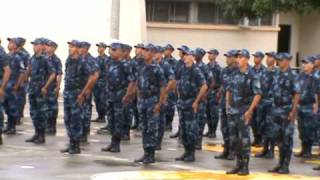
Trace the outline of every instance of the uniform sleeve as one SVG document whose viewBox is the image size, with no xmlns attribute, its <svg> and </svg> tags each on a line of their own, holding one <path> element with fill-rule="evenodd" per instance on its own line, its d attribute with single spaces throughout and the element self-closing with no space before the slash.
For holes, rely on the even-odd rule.
<svg viewBox="0 0 320 180">
<path fill-rule="evenodd" d="M 0 63 L 2 64 L 0 64 L 2 68 L 3 68 L 9 65 L 9 61 L 8 56 L 4 51 L 0 51 Z"/>
<path fill-rule="evenodd" d="M 175 79 L 175 75 L 174 71 L 170 65 L 169 64 L 165 64 L 165 68 L 166 72 L 165 73 L 168 80 L 169 81 L 170 80 L 174 80 Z"/>
<path fill-rule="evenodd" d="M 293 73 L 293 93 L 300 94 L 301 92 L 301 87 L 299 81 L 299 75 L 297 73 Z"/>
<path fill-rule="evenodd" d="M 260 94 L 262 94 L 261 82 L 261 78 L 260 76 L 256 76 L 255 78 L 254 76 L 252 83 L 253 83 L 252 86 L 253 89 L 251 90 L 253 91 L 255 95 Z"/>
<path fill-rule="evenodd" d="M 54 65 L 53 61 L 51 61 L 46 57 L 45 56 L 45 60 L 48 71 L 49 74 L 54 73 L 56 73 L 56 69 Z"/>
<path fill-rule="evenodd" d="M 197 86 L 201 87 L 203 85 L 207 84 L 207 82 L 205 76 L 201 71 L 200 69 L 196 68 L 195 67 L 194 73 L 196 80 Z"/>
<path fill-rule="evenodd" d="M 56 65 L 56 72 L 58 75 L 62 75 L 63 74 L 62 70 L 62 66 L 61 61 L 58 57 L 56 60 L 57 60 Z"/>
<path fill-rule="evenodd" d="M 206 79 L 208 84 L 210 84 L 214 81 L 213 77 L 213 73 L 212 72 L 209 68 L 208 65 L 205 65 L 205 71 L 207 78 L 208 79 Z"/>
<path fill-rule="evenodd" d="M 16 54 L 15 56 L 14 54 L 14 59 L 16 67 L 19 73 L 23 73 L 25 72 L 27 67 L 26 67 L 23 59 L 20 55 Z"/>
<path fill-rule="evenodd" d="M 97 66 L 95 61 L 85 60 L 81 59 L 83 66 L 83 67 L 85 74 L 89 76 L 95 74 L 93 73 L 99 72 L 98 66 Z"/>
<path fill-rule="evenodd" d="M 129 63 L 126 59 L 126 62 L 124 62 L 125 71 L 127 76 L 127 80 L 130 82 L 135 81 L 135 79 L 136 79 L 134 74 L 133 69 L 132 63 L 130 63 L 131 61 Z"/>
<path fill-rule="evenodd" d="M 160 85 L 162 87 L 166 86 L 167 83 L 165 77 L 164 72 L 160 66 L 158 66 L 157 74 Z"/>
<path fill-rule="evenodd" d="M 221 85 L 221 77 L 220 79 L 221 75 L 221 69 L 222 68 L 218 67 L 214 69 L 213 75 L 214 77 L 213 76 L 215 87 L 215 88 L 219 88 Z"/>
</svg>

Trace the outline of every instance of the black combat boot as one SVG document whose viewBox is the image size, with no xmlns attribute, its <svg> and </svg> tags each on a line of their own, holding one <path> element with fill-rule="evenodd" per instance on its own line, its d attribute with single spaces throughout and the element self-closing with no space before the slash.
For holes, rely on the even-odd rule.
<svg viewBox="0 0 320 180">
<path fill-rule="evenodd" d="M 10 127 L 6 132 L 6 134 L 11 135 L 17 134 L 16 133 L 16 124 L 17 122 L 16 118 L 14 118 L 12 117 L 10 125 Z"/>
<path fill-rule="evenodd" d="M 249 157 L 244 157 L 246 158 L 241 158 L 241 162 L 242 162 L 239 170 L 237 174 L 240 176 L 244 176 L 249 175 Z"/>
<path fill-rule="evenodd" d="M 2 129 L 0 129 L 0 145 L 4 144 L 3 143 L 2 133 Z"/>
<path fill-rule="evenodd" d="M 196 142 L 195 149 L 198 150 L 202 150 L 202 135 L 199 135 L 199 136 Z"/>
<path fill-rule="evenodd" d="M 271 141 L 269 141 L 269 147 L 267 152 L 265 156 L 266 159 L 273 159 L 274 157 L 274 151 L 275 143 Z"/>
<path fill-rule="evenodd" d="M 151 148 L 148 148 L 148 152 L 147 155 L 143 160 L 143 164 L 148 164 L 155 163 L 155 149 Z"/>
<path fill-rule="evenodd" d="M 69 150 L 69 154 L 80 154 L 81 152 L 80 145 L 80 141 L 77 140 L 72 142 Z"/>
<path fill-rule="evenodd" d="M 194 162 L 195 160 L 195 149 L 194 145 L 188 145 L 187 148 L 187 152 L 185 157 L 184 158 L 184 162 Z"/>
<path fill-rule="evenodd" d="M 227 140 L 223 146 L 224 148 L 222 153 L 221 154 L 214 157 L 216 159 L 226 159 L 228 157 L 229 151 L 229 143 Z"/>
<path fill-rule="evenodd" d="M 237 157 L 236 166 L 232 169 L 231 170 L 226 172 L 226 174 L 237 174 L 239 171 L 242 165 L 242 162 L 240 157 Z"/>
<path fill-rule="evenodd" d="M 33 142 L 33 143 L 38 144 L 44 144 L 45 142 L 45 129 L 39 129 L 38 131 L 39 133 L 38 138 L 36 138 Z"/>
<path fill-rule="evenodd" d="M 314 167 L 313 170 L 318 171 L 320 171 L 320 166 L 316 166 L 318 167 Z"/>
<path fill-rule="evenodd" d="M 148 156 L 148 153 L 145 148 L 143 156 L 138 159 L 134 160 L 135 163 L 142 163 L 147 156 Z"/>
<path fill-rule="evenodd" d="M 63 149 L 60 150 L 61 153 L 68 153 L 71 148 L 73 142 L 74 141 L 70 140 L 68 145 Z"/>
<path fill-rule="evenodd" d="M 184 161 L 185 156 L 186 158 L 187 152 L 187 145 L 184 145 L 184 153 L 180 156 L 174 159 L 177 161 Z"/>
<path fill-rule="evenodd" d="M 279 161 L 277 166 L 267 172 L 274 173 L 278 173 L 284 162 L 284 156 L 283 152 L 279 149 Z"/>
<path fill-rule="evenodd" d="M 35 134 L 30 138 L 25 141 L 25 142 L 29 143 L 33 143 L 37 138 L 38 140 L 39 133 L 37 128 L 35 128 Z"/>
<path fill-rule="evenodd" d="M 305 148 L 305 152 L 302 157 L 308 159 L 312 157 L 312 143 L 306 143 Z"/>
<path fill-rule="evenodd" d="M 112 144 L 111 142 L 112 145 L 110 149 L 109 148 L 109 152 L 117 153 L 120 152 L 120 138 L 116 137 L 112 137 Z"/>
<path fill-rule="evenodd" d="M 288 155 L 286 154 L 283 160 L 282 166 L 279 168 L 278 173 L 281 174 L 288 174 L 290 173 L 289 168 L 290 161 L 291 159 L 290 155 Z"/>
</svg>

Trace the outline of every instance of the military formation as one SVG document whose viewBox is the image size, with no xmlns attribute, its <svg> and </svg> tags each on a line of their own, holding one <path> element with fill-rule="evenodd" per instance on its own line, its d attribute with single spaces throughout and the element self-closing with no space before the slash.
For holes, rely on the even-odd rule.
<svg viewBox="0 0 320 180">
<path fill-rule="evenodd" d="M 102 42 L 96 44 L 98 56 L 94 58 L 89 52 L 91 44 L 85 41 L 73 40 L 69 42 L 69 53 L 63 72 L 61 61 L 55 53 L 58 44 L 46 38 L 38 38 L 31 42 L 33 46 L 32 57 L 24 48 L 26 40 L 20 37 L 8 38 L 8 54 L 1 46 L 0 51 L 0 88 L 1 108 L 0 121 L 1 135 L 0 141 L 2 145 L 2 133 L 9 135 L 16 135 L 16 126 L 21 123 L 26 102 L 29 101 L 30 112 L 35 134 L 25 142 L 37 144 L 44 144 L 47 134 L 55 135 L 58 113 L 58 100 L 62 79 L 64 75 L 63 108 L 64 121 L 69 141 L 67 147 L 61 150 L 62 153 L 79 154 L 82 146 L 88 143 L 92 121 L 105 123 L 105 126 L 98 130 L 98 134 L 111 133 L 111 143 L 100 151 L 116 153 L 120 152 L 121 141 L 130 141 L 130 128 L 142 133 L 142 146 L 144 153 L 141 158 L 135 159 L 136 163 L 150 164 L 155 162 L 155 152 L 161 150 L 161 146 L 166 130 L 171 130 L 175 113 L 177 113 L 179 122 L 178 131 L 169 138 L 178 138 L 185 151 L 176 161 L 195 162 L 195 152 L 202 149 L 202 137 L 215 138 L 219 123 L 223 141 L 223 152 L 215 157 L 216 159 L 235 160 L 235 167 L 225 173 L 229 174 L 248 175 L 252 146 L 264 147 L 261 153 L 255 154 L 256 158 L 274 159 L 275 155 L 275 147 L 278 147 L 279 163 L 268 172 L 283 174 L 288 174 L 293 150 L 293 138 L 296 121 L 301 142 L 301 152 L 293 155 L 297 157 L 312 158 L 312 146 L 319 145 L 320 129 L 320 114 L 318 108 L 320 89 L 320 55 L 314 55 L 303 58 L 300 72 L 290 67 L 292 57 L 289 53 L 263 52 L 258 51 L 252 54 L 246 49 L 230 50 L 224 54 L 226 67 L 222 68 L 218 63 L 219 51 L 215 49 L 205 50 L 201 48 L 190 49 L 186 44 L 178 48 L 180 60 L 176 60 L 172 55 L 176 48 L 169 44 L 164 47 L 152 44 L 138 44 L 133 47 L 127 44 L 116 42 L 107 45 Z M 91 120 L 93 105 L 94 101 L 98 118 Z M 135 49 L 135 56 L 130 58 L 131 50 Z M 4 127 L 4 112 L 7 118 L 6 127 Z M 249 62 L 253 55 L 253 67 Z M 204 133 L 206 124 L 209 129 Z M 208 60 L 203 59 L 207 53 Z M 251 130 L 254 139 L 251 141 Z M 320 166 L 313 169 L 320 170 Z"/>
</svg>

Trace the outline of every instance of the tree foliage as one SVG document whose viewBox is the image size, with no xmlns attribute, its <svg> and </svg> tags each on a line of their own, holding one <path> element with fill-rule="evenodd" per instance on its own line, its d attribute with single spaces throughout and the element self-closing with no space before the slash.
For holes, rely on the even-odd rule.
<svg viewBox="0 0 320 180">
<path fill-rule="evenodd" d="M 224 8 L 226 15 L 236 18 L 240 19 L 244 17 L 254 18 L 255 17 L 261 17 L 265 15 L 277 12 L 295 11 L 301 14 L 307 14 L 316 11 L 320 11 L 320 0 L 219 0 L 218 3 L 220 3 Z"/>
</svg>

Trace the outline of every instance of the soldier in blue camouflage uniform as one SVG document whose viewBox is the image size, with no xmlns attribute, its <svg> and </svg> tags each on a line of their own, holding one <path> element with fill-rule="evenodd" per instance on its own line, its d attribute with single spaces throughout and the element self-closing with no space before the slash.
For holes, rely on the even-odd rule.
<svg viewBox="0 0 320 180">
<path fill-rule="evenodd" d="M 174 117 L 175 113 L 175 109 L 177 101 L 177 96 L 175 92 L 173 91 L 169 92 L 168 93 L 168 97 L 166 103 L 165 117 L 166 121 L 166 129 L 171 131 L 172 129 L 172 124 Z M 167 44 L 164 48 L 164 61 L 168 62 L 171 67 L 171 68 L 175 73 L 175 69 L 177 62 L 177 61 L 172 55 L 173 51 L 174 53 L 174 48 L 171 44 Z"/>
<path fill-rule="evenodd" d="M 316 59 L 312 56 L 308 56 L 302 60 L 302 71 L 299 77 L 299 82 L 301 89 L 300 99 L 298 111 L 298 125 L 299 137 L 301 141 L 301 148 L 302 146 L 301 152 L 295 155 L 296 157 L 311 158 L 312 154 L 312 147 L 313 143 L 317 140 L 316 138 L 317 128 L 316 124 L 318 123 L 316 116 L 318 112 L 318 104 L 317 100 L 318 100 L 317 88 L 319 81 L 315 78 L 313 73 L 314 71 L 314 64 L 313 64 Z"/>
<path fill-rule="evenodd" d="M 207 107 L 207 96 L 208 95 L 204 96 L 199 105 L 199 108 L 197 113 L 196 113 L 198 124 L 199 122 L 199 133 L 196 145 L 196 149 L 199 150 L 203 149 L 202 148 L 202 143 L 203 133 L 207 119 L 206 109 Z M 208 89 L 208 91 L 211 91 L 213 88 L 213 77 L 212 73 L 209 68 L 202 60 L 206 52 L 204 49 L 200 48 L 196 48 L 195 51 L 195 61 L 196 61 L 195 65 L 201 70 L 205 77 L 207 83 Z"/>
<path fill-rule="evenodd" d="M 184 61 L 183 59 L 187 51 L 188 52 L 190 50 L 188 46 L 184 45 L 182 45 L 182 46 L 178 48 L 179 52 L 179 56 L 180 58 L 176 64 L 175 71 L 176 78 L 177 84 L 179 83 L 181 75 L 181 72 L 185 65 Z M 178 95 L 178 97 L 176 106 L 177 108 L 179 118 L 179 122 L 178 131 L 170 136 L 170 138 L 174 138 L 181 137 L 180 128 L 181 130 L 180 121 L 181 123 L 180 108 L 180 100 Z"/>
<path fill-rule="evenodd" d="M 83 129 L 83 134 L 81 139 L 81 143 L 88 143 L 88 137 L 90 134 L 91 119 L 92 113 L 92 94 L 91 96 L 87 98 L 85 104 L 86 114 L 83 124 L 84 128 Z M 82 41 L 80 44 L 80 54 L 86 61 L 97 69 L 99 70 L 99 67 L 95 59 L 89 52 L 89 50 L 91 46 L 91 44 L 85 41 Z"/>
<path fill-rule="evenodd" d="M 166 91 L 167 92 L 172 92 L 175 88 L 175 75 L 173 70 L 171 66 L 168 62 L 163 59 L 163 54 L 164 48 L 160 47 L 161 46 L 156 46 L 155 50 L 155 54 L 154 56 L 157 63 L 158 63 L 162 70 L 164 74 L 166 82 L 167 82 Z M 162 138 L 163 140 L 164 133 L 166 126 L 166 118 L 168 106 L 168 101 L 169 97 L 167 97 L 165 102 L 162 108 L 161 107 L 160 118 L 160 122 L 158 138 L 158 142 L 156 150 L 161 150 Z"/>
<path fill-rule="evenodd" d="M 28 89 L 31 119 L 32 119 L 35 130 L 34 136 L 26 140 L 26 142 L 31 142 L 37 144 L 41 144 L 45 143 L 45 132 L 46 124 L 48 117 L 48 93 L 50 85 L 54 81 L 56 76 L 54 67 L 45 55 L 44 53 L 45 43 L 43 38 L 39 38 L 30 43 L 33 44 L 34 54 L 30 59 L 30 63 L 28 67 L 28 72 L 30 76 L 29 89 Z"/>
<path fill-rule="evenodd" d="M 10 77 L 11 71 L 9 65 L 8 59 L 8 55 L 6 53 L 4 49 L 1 45 L 1 39 L 0 41 L 0 80 L 0 145 L 3 144 L 2 136 L 2 132 L 4 124 L 3 105 L 5 97 L 6 86 L 7 86 Z"/>
<path fill-rule="evenodd" d="M 145 164 L 155 163 L 155 152 L 158 142 L 160 119 L 161 109 L 163 106 L 166 94 L 166 80 L 163 71 L 159 65 L 153 61 L 155 49 L 155 46 L 151 44 L 146 44 L 143 49 L 143 56 L 145 60 L 145 65 L 137 78 L 138 107 L 139 113 L 139 117 L 143 124 L 142 127 L 142 139 L 144 152 L 144 156 L 134 161 L 137 163 L 141 162 Z"/>
<path fill-rule="evenodd" d="M 251 144 L 250 137 L 250 122 L 252 119 L 253 113 L 259 102 L 262 94 L 260 80 L 248 63 L 250 57 L 250 53 L 245 49 L 238 51 L 238 70 L 234 72 L 233 76 L 230 82 L 227 87 L 226 98 L 226 102 L 227 112 L 229 116 L 228 120 L 231 146 L 231 148 L 236 150 L 236 167 L 226 173 L 228 174 L 249 175 L 249 165 Z"/>
<path fill-rule="evenodd" d="M 145 64 L 145 61 L 142 54 L 143 49 L 144 45 L 142 43 L 138 43 L 138 44 L 134 46 L 135 50 L 135 57 L 133 57 L 132 62 L 132 70 L 134 74 L 135 77 L 138 77 Z M 132 109 L 133 113 L 134 121 L 131 127 L 133 129 L 137 130 L 141 130 L 142 128 L 142 123 L 143 122 L 139 121 L 139 116 L 137 100 L 137 96 L 135 95 L 132 100 Z"/>
<path fill-rule="evenodd" d="M 16 132 L 16 124 L 18 120 L 20 117 L 20 110 L 19 112 L 21 101 L 21 95 L 23 90 L 24 90 L 21 86 L 25 73 L 26 69 L 26 67 L 24 63 L 23 58 L 19 52 L 19 47 L 21 47 L 23 43 L 22 39 L 16 38 L 8 38 L 9 43 L 8 46 L 9 51 L 8 62 L 10 66 L 11 72 L 10 78 L 7 86 L 6 87 L 6 91 L 4 101 L 4 106 L 8 119 L 8 123 L 6 128 L 3 133 L 11 134 L 15 134 Z"/>
<path fill-rule="evenodd" d="M 129 104 L 129 100 L 132 95 L 134 84 L 135 78 L 129 65 L 127 61 L 122 59 L 123 57 L 123 45 L 120 43 L 113 43 L 110 45 L 111 53 L 111 58 L 109 63 L 106 69 L 107 86 L 108 90 L 107 89 L 108 95 L 108 103 L 111 127 L 111 133 L 112 137 L 110 145 L 106 148 L 102 148 L 102 151 L 116 152 L 120 152 L 120 144 L 121 138 L 123 131 L 123 127 L 125 119 L 125 110 Z"/>
<path fill-rule="evenodd" d="M 101 42 L 97 44 L 96 43 L 97 49 L 97 51 L 99 55 L 96 58 L 96 63 L 98 64 L 101 74 L 100 72 L 100 76 L 97 82 L 93 91 L 93 98 L 95 103 L 96 109 L 98 116 L 95 120 L 92 121 L 96 122 L 106 122 L 105 118 L 106 114 L 106 103 L 105 105 L 106 99 L 106 75 L 102 73 L 105 72 L 106 64 L 107 60 L 108 62 L 108 57 L 105 53 L 107 46 L 105 43 Z"/>
<path fill-rule="evenodd" d="M 61 150 L 62 153 L 77 154 L 81 152 L 80 147 L 80 140 L 83 135 L 83 123 L 87 112 L 86 109 L 85 101 L 90 98 L 95 83 L 99 77 L 99 72 L 98 68 L 88 61 L 81 57 L 79 50 L 81 46 L 80 42 L 76 40 L 72 40 L 71 42 L 68 42 L 69 46 L 69 55 L 66 61 L 65 72 L 65 85 L 63 94 L 64 100 L 64 121 L 69 139 L 69 144 L 67 148 Z"/>
<path fill-rule="evenodd" d="M 212 49 L 207 52 L 209 61 L 208 66 L 213 76 L 213 79 L 212 86 L 211 90 L 209 89 L 207 97 L 207 108 L 206 106 L 207 120 L 208 130 L 206 134 L 204 134 L 205 137 L 214 138 L 216 137 L 216 132 L 219 120 L 219 106 L 220 94 L 219 90 L 221 85 L 220 80 L 221 72 L 221 68 L 219 64 L 217 63 L 216 59 L 219 54 L 218 50 L 214 49 Z"/>
<path fill-rule="evenodd" d="M 21 94 L 22 95 L 18 96 L 20 100 L 19 101 L 20 109 L 19 107 L 20 114 L 20 118 L 19 116 L 17 123 L 15 124 L 19 125 L 22 123 L 22 119 L 24 116 L 24 109 L 26 102 L 26 98 L 28 87 L 28 78 L 29 77 L 25 76 L 24 80 L 21 84 L 20 86 L 21 86 L 20 90 Z M 19 39 L 23 42 L 19 48 L 19 52 L 20 56 L 24 59 L 23 60 L 26 68 L 28 65 L 28 63 L 30 59 L 30 55 L 29 53 L 24 47 L 26 41 L 27 40 L 21 37 L 16 38 Z"/>
<path fill-rule="evenodd" d="M 298 82 L 298 76 L 290 67 L 290 62 L 292 58 L 291 54 L 285 53 L 280 53 L 276 56 L 279 66 L 279 70 L 276 71 L 271 89 L 272 91 L 273 104 L 272 113 L 272 118 L 274 122 L 274 126 L 272 129 L 276 142 L 279 147 L 279 163 L 276 167 L 269 171 L 274 173 L 287 174 L 289 173 L 289 166 L 291 158 L 293 145 L 294 125 L 295 116 L 296 116 L 300 93 L 301 89 Z"/>
<path fill-rule="evenodd" d="M 48 92 L 48 117 L 46 133 L 49 134 L 55 135 L 56 133 L 56 127 L 58 115 L 58 99 L 59 95 L 62 76 L 62 66 L 60 58 L 55 54 L 55 52 L 58 46 L 54 41 L 48 40 L 46 43 L 46 52 L 48 60 L 52 62 L 51 63 L 54 67 L 56 75 L 55 79 L 49 87 Z"/>
<path fill-rule="evenodd" d="M 257 115 L 258 121 L 260 125 L 258 130 L 262 135 L 263 148 L 262 152 L 255 155 L 255 157 L 260 158 L 274 158 L 274 149 L 275 145 L 273 136 L 272 131 L 272 124 L 273 122 L 271 117 L 272 107 L 272 95 L 271 86 L 273 82 L 274 76 L 276 70 L 275 63 L 275 59 L 276 53 L 274 52 L 268 52 L 264 55 L 268 56 L 266 58 L 267 69 L 262 73 L 260 80 L 261 80 L 262 98 L 262 99 L 257 108 Z"/>
<path fill-rule="evenodd" d="M 230 140 L 229 133 L 228 116 L 227 118 L 225 99 L 226 88 L 230 82 L 230 79 L 235 71 L 237 70 L 236 59 L 238 51 L 236 50 L 231 50 L 224 54 L 226 58 L 227 67 L 223 68 L 221 74 L 220 80 L 221 84 L 220 93 L 221 94 L 219 114 L 220 114 L 220 125 L 221 131 L 223 138 L 224 143 L 223 148 L 224 146 L 223 152 L 219 155 L 214 158 L 218 159 L 234 160 L 234 150 L 230 148 Z"/>
<path fill-rule="evenodd" d="M 261 122 L 259 121 L 261 118 L 260 116 L 259 118 L 261 112 L 260 111 L 258 115 L 258 111 L 260 104 L 254 112 L 252 119 L 251 126 L 254 138 L 254 140 L 252 144 L 254 146 L 261 146 L 262 144 L 262 135 L 260 130 L 261 128 Z M 258 51 L 251 55 L 254 57 L 254 64 L 253 69 L 255 76 L 260 77 L 261 77 L 264 72 L 266 71 L 266 67 L 263 65 L 264 53 L 260 51 Z"/>
<path fill-rule="evenodd" d="M 180 124 L 182 140 L 182 143 L 184 147 L 184 152 L 181 157 L 176 158 L 177 161 L 191 162 L 195 161 L 195 147 L 198 140 L 199 134 L 199 124 L 197 114 L 199 111 L 200 104 L 208 89 L 207 83 L 204 75 L 200 69 L 194 64 L 196 53 L 191 50 L 186 50 L 183 58 L 185 65 L 181 69 L 180 79 L 177 84 L 177 88 L 179 96 L 180 120 Z"/>
<path fill-rule="evenodd" d="M 313 75 L 317 82 L 317 88 L 318 104 L 320 101 L 320 54 L 316 55 L 314 55 L 314 60 L 315 58 L 314 65 L 314 70 Z M 316 115 L 316 120 L 317 118 L 318 122 L 316 126 L 317 126 L 317 135 L 318 143 L 320 143 L 319 141 L 320 137 L 320 110 L 318 107 L 318 111 Z M 320 166 L 316 166 L 318 167 L 314 167 L 313 170 L 317 170 L 318 171 L 320 170 Z"/>
<path fill-rule="evenodd" d="M 130 130 L 133 118 L 134 112 L 134 108 L 135 104 L 130 100 L 129 104 L 124 108 L 124 121 L 123 126 L 122 135 L 121 139 L 125 141 L 131 140 L 130 139 Z M 130 55 L 132 48 L 131 46 L 127 44 L 123 44 L 123 55 L 122 59 L 125 61 L 127 61 L 127 63 L 130 69 L 130 71 L 134 76 L 133 69 L 133 62 L 130 56 Z"/>
</svg>

